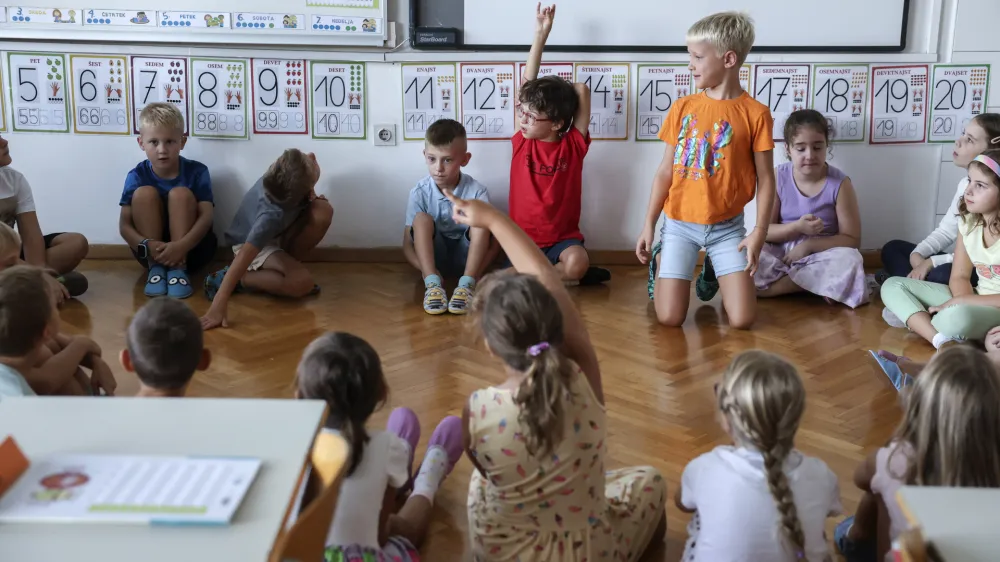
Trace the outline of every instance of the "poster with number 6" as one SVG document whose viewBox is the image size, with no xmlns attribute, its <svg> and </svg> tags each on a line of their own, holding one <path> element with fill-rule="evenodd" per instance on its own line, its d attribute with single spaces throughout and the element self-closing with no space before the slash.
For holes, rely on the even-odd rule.
<svg viewBox="0 0 1000 562">
<path fill-rule="evenodd" d="M 78 134 L 130 135 L 131 131 L 127 60 L 125 56 L 70 55 L 70 63 L 72 82 L 74 132 Z"/>
<path fill-rule="evenodd" d="M 966 124 L 977 115 L 986 112 L 988 92 L 990 65 L 935 65 L 929 105 L 930 112 L 929 119 L 930 126 L 928 142 L 935 143 L 951 143 L 961 136 Z"/>
<path fill-rule="evenodd" d="M 191 133 L 193 137 L 223 139 L 249 139 L 248 109 L 247 111 L 249 86 L 247 71 L 247 59 L 210 59 L 192 58 L 189 90 L 191 94 L 192 114 Z"/>
<path fill-rule="evenodd" d="M 869 144 L 884 144 L 923 143 L 926 137 L 927 123 L 927 112 L 929 103 L 928 88 L 928 65 L 906 65 L 902 66 L 872 66 L 871 111 L 869 131 Z"/>
<path fill-rule="evenodd" d="M 308 86 L 306 74 L 306 61 L 301 59 L 290 60 L 284 59 L 259 59 L 251 59 L 251 72 L 253 83 L 253 134 L 308 134 Z"/>
<path fill-rule="evenodd" d="M 140 124 L 139 116 L 147 104 L 158 102 L 168 103 L 177 107 L 184 117 L 186 135 L 190 132 L 187 80 L 188 76 L 188 62 L 186 58 L 172 57 L 154 57 L 132 56 L 131 61 L 131 81 L 133 108 L 133 132 L 138 135 Z"/>
<path fill-rule="evenodd" d="M 44 53 L 7 52 L 7 67 L 11 92 L 12 114 L 12 128 L 14 132 L 42 132 L 69 133 L 69 101 L 67 89 L 67 66 L 64 54 Z"/>
<path fill-rule="evenodd" d="M 366 106 L 368 97 L 366 87 L 366 65 L 362 62 L 310 61 L 310 79 L 312 114 L 312 138 L 317 139 L 365 139 L 367 135 Z"/>
</svg>

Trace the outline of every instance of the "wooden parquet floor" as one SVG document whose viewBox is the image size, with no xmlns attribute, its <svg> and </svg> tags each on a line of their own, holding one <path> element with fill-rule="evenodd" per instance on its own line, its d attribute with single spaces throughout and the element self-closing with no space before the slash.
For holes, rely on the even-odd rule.
<svg viewBox="0 0 1000 562">
<path fill-rule="evenodd" d="M 806 296 L 761 302 L 756 328 L 748 333 L 731 330 L 725 324 L 719 297 L 707 305 L 694 300 L 684 329 L 659 328 L 646 295 L 644 267 L 614 267 L 614 280 L 605 287 L 570 289 L 593 338 L 601 362 L 609 420 L 609 468 L 631 465 L 654 465 L 665 474 L 671 499 L 687 461 L 727 440 L 714 420 L 713 382 L 732 356 L 756 347 L 781 354 L 798 366 L 808 392 L 808 405 L 796 442 L 801 450 L 824 459 L 839 477 L 844 507 L 852 512 L 859 497 L 850 477 L 865 452 L 886 442 L 898 419 L 897 393 L 871 369 L 864 351 L 881 347 L 922 359 L 931 356 L 930 346 L 882 323 L 878 301 L 854 311 Z M 380 353 L 391 390 L 389 402 L 372 420 L 373 427 L 383 423 L 392 407 L 407 406 L 415 410 L 424 425 L 418 463 L 432 429 L 444 415 L 457 414 L 473 390 L 502 381 L 501 368 L 472 337 L 473 330 L 462 317 L 426 315 L 419 305 L 423 287 L 406 264 L 322 264 L 311 265 L 323 290 L 320 296 L 297 303 L 248 294 L 235 296 L 230 307 L 230 329 L 211 331 L 205 340 L 215 356 L 210 372 L 197 374 L 191 396 L 290 398 L 296 364 L 305 345 L 323 331 L 348 331 L 367 339 Z M 142 295 L 143 273 L 130 261 L 88 261 L 81 268 L 90 278 L 90 292 L 62 309 L 64 331 L 92 336 L 110 360 L 116 357 L 132 314 L 148 300 Z M 431 536 L 424 548 L 425 560 L 465 560 L 466 492 L 472 465 L 464 459 L 445 483 L 437 499 Z M 682 551 L 688 517 L 668 502 L 668 541 L 649 561 L 677 561 Z M 113 361 L 121 395 L 134 394 L 138 384 Z M 200 291 L 188 303 L 201 315 L 209 304 Z"/>
</svg>

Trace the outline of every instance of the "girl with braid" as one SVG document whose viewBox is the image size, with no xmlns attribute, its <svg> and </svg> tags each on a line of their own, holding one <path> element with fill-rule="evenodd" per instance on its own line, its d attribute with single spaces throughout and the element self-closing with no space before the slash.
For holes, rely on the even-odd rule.
<svg viewBox="0 0 1000 562">
<path fill-rule="evenodd" d="M 824 534 L 825 519 L 841 512 L 839 489 L 836 477 L 823 461 L 802 454 L 794 448 L 794 440 L 805 405 L 805 391 L 795 368 L 780 357 L 760 350 L 743 352 L 733 360 L 716 386 L 719 420 L 722 427 L 732 438 L 735 446 L 720 446 L 690 462 L 684 470 L 676 501 L 678 509 L 694 514 L 688 528 L 689 535 L 683 561 L 740 562 L 768 561 L 773 562 L 824 562 L 832 560 Z"/>
</svg>

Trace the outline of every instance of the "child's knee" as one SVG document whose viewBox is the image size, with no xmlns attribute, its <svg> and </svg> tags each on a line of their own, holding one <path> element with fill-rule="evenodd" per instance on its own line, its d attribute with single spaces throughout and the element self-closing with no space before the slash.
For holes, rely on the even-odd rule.
<svg viewBox="0 0 1000 562">
<path fill-rule="evenodd" d="M 310 203 L 310 211 L 312 222 L 320 226 L 329 227 L 332 222 L 334 214 L 334 209 L 328 200 L 316 198 Z"/>
<path fill-rule="evenodd" d="M 303 265 L 288 273 L 285 280 L 286 284 L 286 290 L 289 295 L 297 298 L 306 296 L 311 293 L 315 285 L 315 283 L 310 272 Z"/>
<path fill-rule="evenodd" d="M 141 186 L 133 192 L 131 205 L 134 207 L 139 206 L 144 206 L 153 205 L 157 206 L 161 205 L 161 198 L 157 188 L 150 186 Z"/>
<path fill-rule="evenodd" d="M 664 326 L 671 327 L 679 327 L 683 325 L 687 315 L 687 310 L 681 308 L 669 302 L 663 302 L 667 299 L 656 297 L 654 299 L 654 306 L 658 323 Z"/>
<path fill-rule="evenodd" d="M 750 310 L 738 310 L 731 314 L 727 311 L 728 318 L 730 327 L 739 330 L 747 330 L 751 329 L 755 321 L 756 311 L 752 309 Z"/>
<path fill-rule="evenodd" d="M 428 213 L 418 212 L 414 217 L 411 227 L 416 235 L 417 232 L 427 232 L 431 235 L 433 235 L 435 226 L 434 219 Z"/>
<path fill-rule="evenodd" d="M 947 308 L 937 313 L 932 320 L 933 327 L 944 336 L 951 337 L 956 337 L 974 340 L 982 340 L 989 328 L 984 328 L 981 318 L 977 318 L 974 307 L 960 305 Z"/>
<path fill-rule="evenodd" d="M 171 203 L 177 202 L 179 203 L 195 201 L 195 197 L 192 191 L 185 187 L 172 187 L 168 193 L 168 201 Z"/>
<path fill-rule="evenodd" d="M 882 286 L 880 292 L 881 298 L 885 303 L 906 292 L 905 283 L 905 278 L 897 277 L 893 277 L 886 280 Z"/>
<path fill-rule="evenodd" d="M 86 237 L 79 233 L 66 233 L 60 236 L 65 238 L 61 243 L 72 249 L 72 252 L 75 258 L 82 260 L 86 257 L 89 251 L 89 243 Z"/>
<path fill-rule="evenodd" d="M 560 261 L 563 265 L 566 277 L 573 279 L 578 279 L 583 277 L 590 265 L 588 254 L 583 246 L 572 246 L 560 255 Z"/>
</svg>

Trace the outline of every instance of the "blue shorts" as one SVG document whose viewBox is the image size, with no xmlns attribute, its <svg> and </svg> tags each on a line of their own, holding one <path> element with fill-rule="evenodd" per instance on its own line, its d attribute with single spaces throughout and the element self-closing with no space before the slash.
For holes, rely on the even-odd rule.
<svg viewBox="0 0 1000 562">
<path fill-rule="evenodd" d="M 566 250 L 571 247 L 577 246 L 584 247 L 584 241 L 580 239 L 567 239 L 550 246 L 539 248 L 553 266 L 559 263 L 561 254 Z M 505 257 L 502 263 L 503 268 L 513 267 L 511 261 Z"/>
<path fill-rule="evenodd" d="M 746 235 L 743 213 L 726 221 L 710 225 L 705 225 L 673 220 L 664 216 L 661 231 L 661 248 L 658 277 L 668 279 L 692 280 L 699 252 L 704 247 L 718 277 L 744 271 L 748 264 L 745 250 L 738 250 L 737 247 Z"/>
<path fill-rule="evenodd" d="M 435 228 L 433 240 L 434 246 L 435 266 L 443 277 L 459 277 L 464 275 L 470 244 L 470 230 L 466 229 L 463 236 L 456 238 L 446 237 Z M 411 225 L 410 230 L 411 242 L 413 239 L 413 229 Z"/>
</svg>

